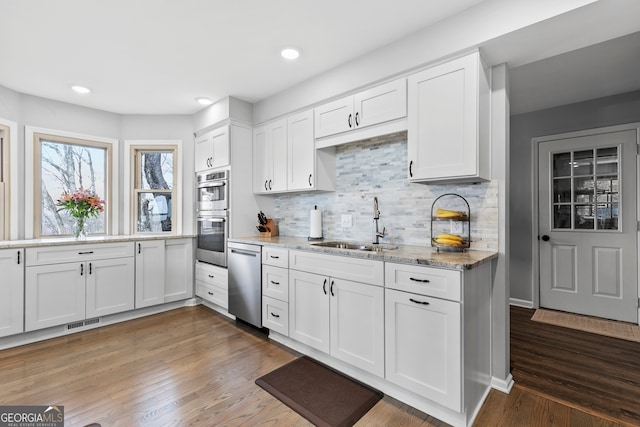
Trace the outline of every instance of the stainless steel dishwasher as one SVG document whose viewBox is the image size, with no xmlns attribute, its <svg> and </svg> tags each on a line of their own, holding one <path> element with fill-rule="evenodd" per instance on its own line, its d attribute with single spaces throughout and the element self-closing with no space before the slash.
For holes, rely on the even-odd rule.
<svg viewBox="0 0 640 427">
<path fill-rule="evenodd" d="M 261 246 L 234 242 L 228 242 L 228 309 L 229 313 L 246 322 L 259 328 L 262 328 L 261 277 Z"/>
</svg>

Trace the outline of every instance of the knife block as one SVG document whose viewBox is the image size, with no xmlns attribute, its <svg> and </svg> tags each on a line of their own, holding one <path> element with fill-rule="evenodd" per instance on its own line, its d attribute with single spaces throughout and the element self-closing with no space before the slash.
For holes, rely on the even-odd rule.
<svg viewBox="0 0 640 427">
<path fill-rule="evenodd" d="M 267 224 L 265 226 L 271 231 L 265 232 L 260 232 L 260 236 L 263 237 L 273 237 L 278 236 L 278 227 L 273 220 L 273 219 L 268 218 L 267 220 Z"/>
</svg>

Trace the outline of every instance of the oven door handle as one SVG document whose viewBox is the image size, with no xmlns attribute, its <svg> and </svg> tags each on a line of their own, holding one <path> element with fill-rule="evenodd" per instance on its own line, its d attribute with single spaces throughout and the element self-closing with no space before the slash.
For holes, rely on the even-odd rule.
<svg viewBox="0 0 640 427">
<path fill-rule="evenodd" d="M 202 217 L 198 217 L 197 220 L 199 221 L 218 222 L 226 222 L 226 219 L 222 218 L 218 218 Z"/>
<path fill-rule="evenodd" d="M 222 187 L 226 185 L 226 182 L 221 182 L 212 182 L 202 183 L 198 185 L 198 188 L 215 187 Z"/>
</svg>

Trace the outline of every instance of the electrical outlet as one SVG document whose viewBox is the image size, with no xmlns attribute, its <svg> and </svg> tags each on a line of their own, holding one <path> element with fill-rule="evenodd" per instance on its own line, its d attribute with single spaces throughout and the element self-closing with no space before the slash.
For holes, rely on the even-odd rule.
<svg viewBox="0 0 640 427">
<path fill-rule="evenodd" d="M 352 215 L 346 214 L 342 215 L 341 216 L 341 224 L 342 228 L 351 228 L 353 224 L 352 221 Z"/>
<path fill-rule="evenodd" d="M 452 234 L 456 234 L 461 235 L 464 231 L 464 223 L 460 221 L 452 221 L 454 220 L 450 221 L 450 233 Z"/>
</svg>

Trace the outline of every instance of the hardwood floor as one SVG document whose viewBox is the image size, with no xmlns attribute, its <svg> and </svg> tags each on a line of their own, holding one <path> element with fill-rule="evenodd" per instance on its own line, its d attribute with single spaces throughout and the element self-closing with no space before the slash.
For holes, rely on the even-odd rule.
<svg viewBox="0 0 640 427">
<path fill-rule="evenodd" d="M 34 405 L 53 404 L 64 405 L 66 426 L 83 426 L 93 423 L 109 426 L 236 426 L 240 425 L 309 426 L 308 422 L 253 383 L 255 379 L 297 357 L 296 353 L 267 339 L 260 333 L 231 321 L 199 305 L 11 349 L 0 351 L 0 405 Z M 477 419 L 476 426 L 615 426 L 622 425 L 549 399 L 517 384 L 509 396 L 493 390 Z M 356 426 L 424 426 L 441 427 L 447 424 L 386 396 L 358 422 Z M 515 369 L 521 369 L 516 357 Z"/>
</svg>

